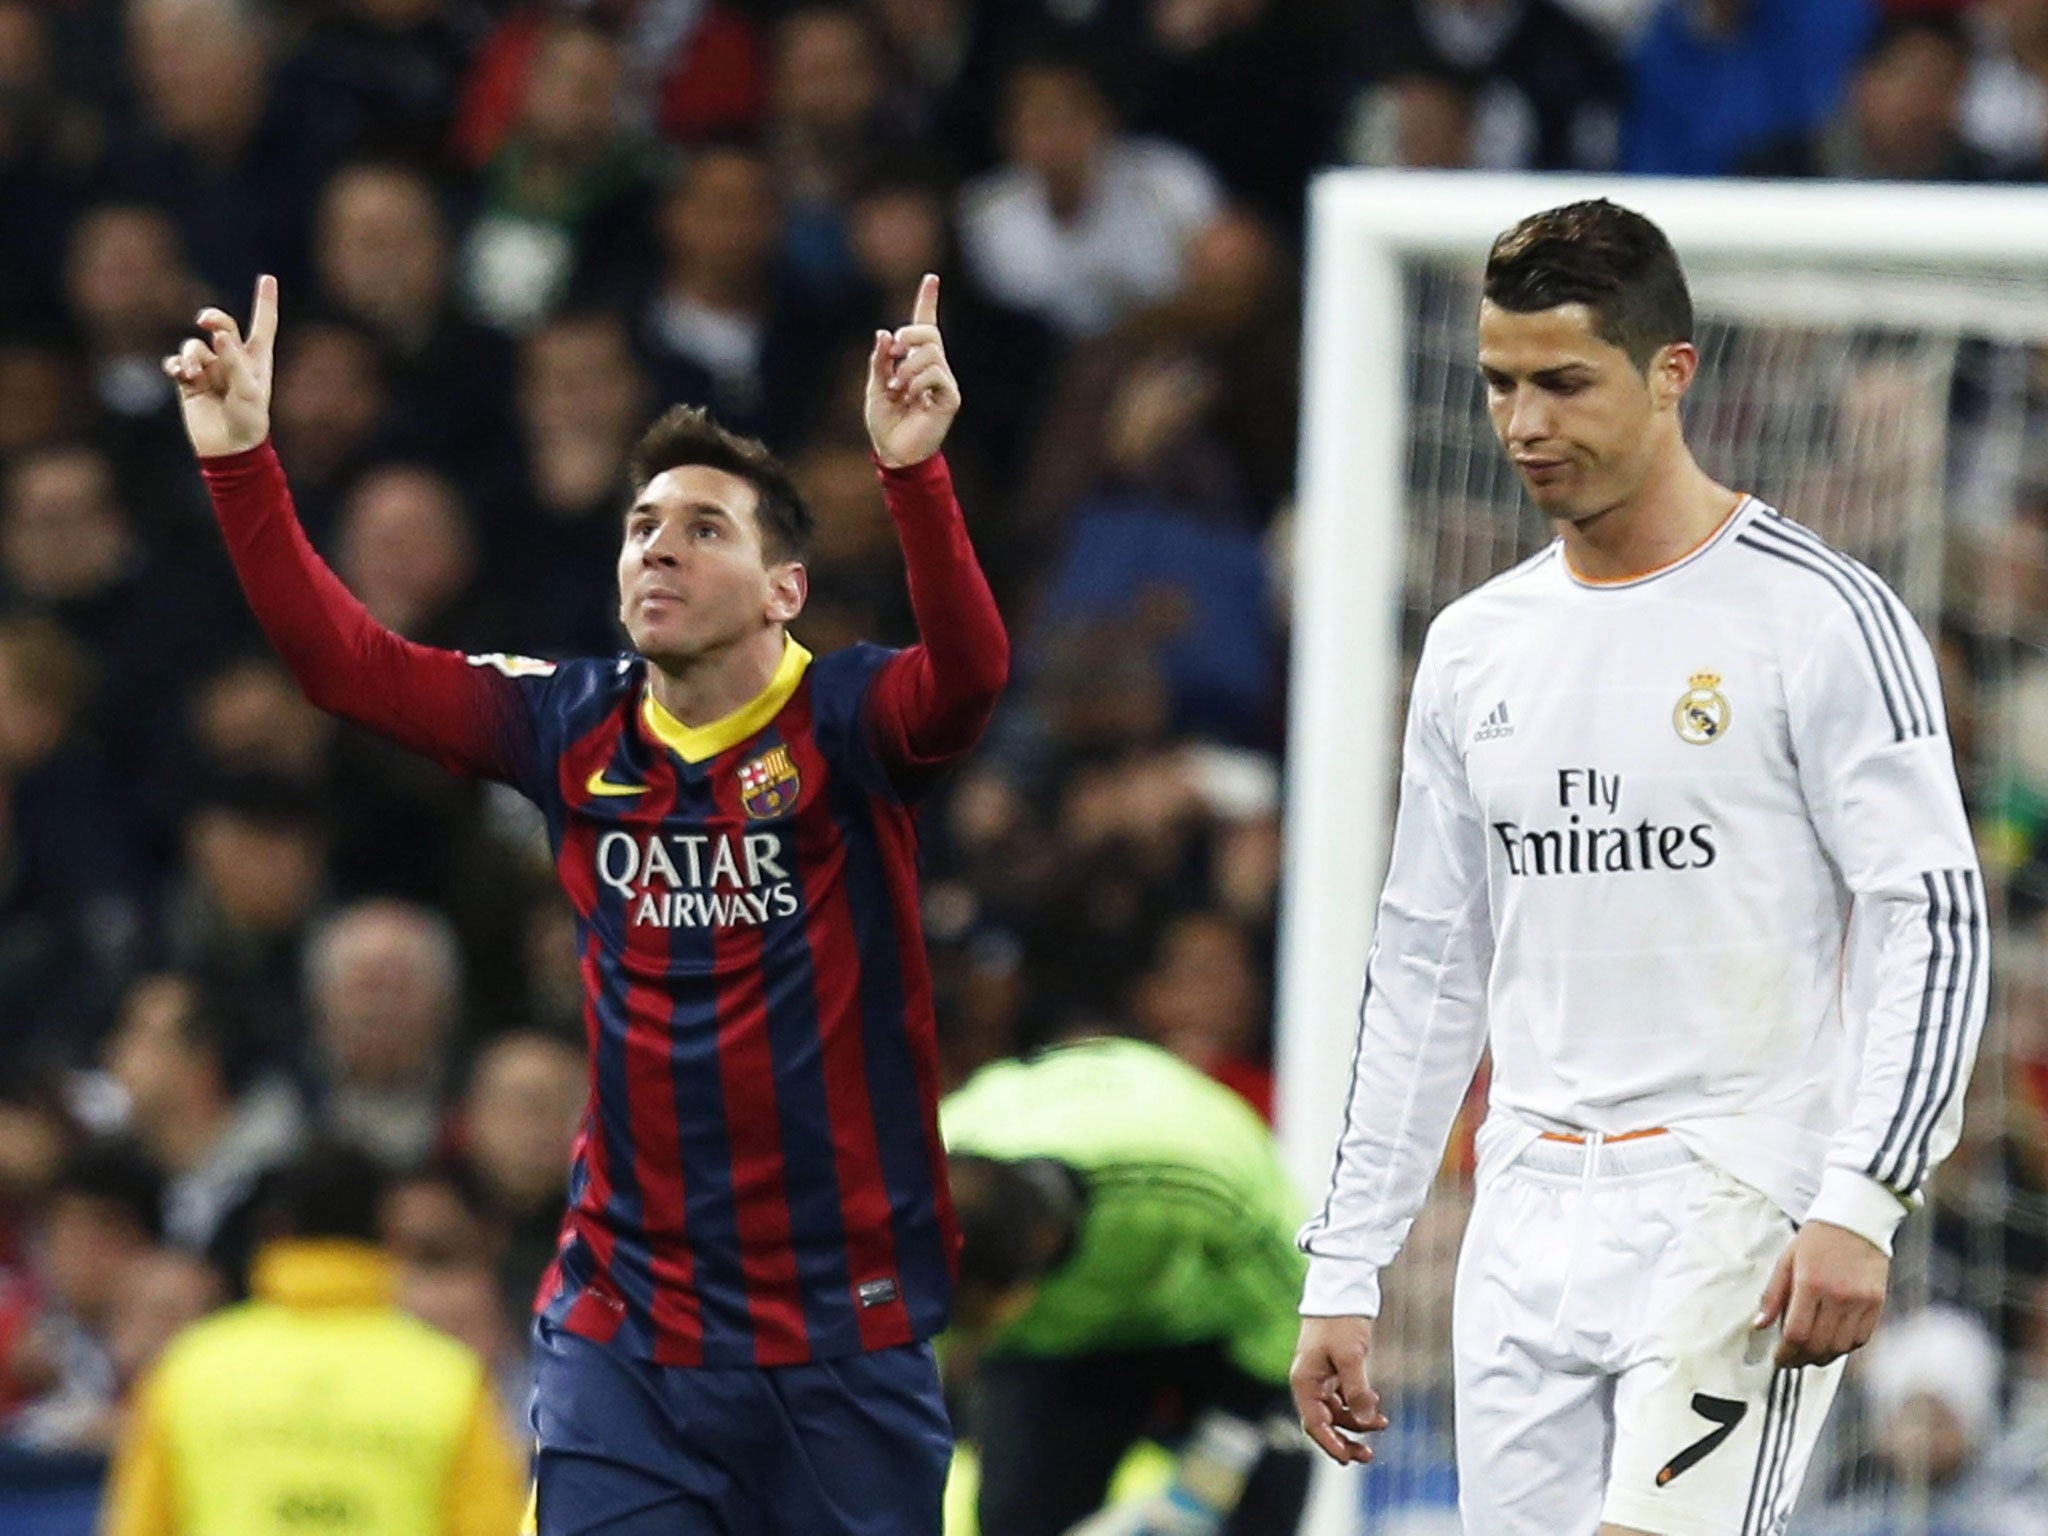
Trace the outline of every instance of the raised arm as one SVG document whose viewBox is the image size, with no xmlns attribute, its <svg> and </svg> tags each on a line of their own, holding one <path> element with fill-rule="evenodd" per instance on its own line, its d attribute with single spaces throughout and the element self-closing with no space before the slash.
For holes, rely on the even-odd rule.
<svg viewBox="0 0 2048 1536">
<path fill-rule="evenodd" d="M 246 341 L 232 317 L 211 307 L 197 317 L 204 336 L 190 339 L 163 366 L 179 387 L 181 411 L 239 580 L 261 626 L 310 702 L 431 757 L 453 772 L 529 785 L 537 770 L 532 715 L 503 658 L 474 658 L 411 643 L 377 623 L 312 549 L 295 514 L 283 472 L 269 441 L 269 405 L 278 309 L 277 282 L 267 275 L 259 280 Z"/>
<path fill-rule="evenodd" d="M 939 278 L 927 274 L 920 287 L 911 324 L 893 332 L 877 331 L 870 358 L 864 411 L 891 516 L 899 535 L 920 642 L 893 657 L 873 681 L 867 700 L 868 719 L 878 751 L 892 768 L 912 770 L 940 765 L 968 752 L 984 731 L 1008 674 L 1008 637 L 972 547 L 940 447 L 961 403 L 958 385 L 947 362 L 937 321 Z"/>
</svg>

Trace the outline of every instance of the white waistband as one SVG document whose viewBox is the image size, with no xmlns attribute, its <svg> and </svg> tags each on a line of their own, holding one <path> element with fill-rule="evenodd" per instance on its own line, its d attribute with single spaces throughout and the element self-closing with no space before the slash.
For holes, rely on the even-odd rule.
<svg viewBox="0 0 2048 1536">
<path fill-rule="evenodd" d="M 1691 1163 L 1695 1159 L 1678 1138 L 1668 1132 L 1614 1141 L 1589 1136 L 1584 1142 L 1535 1138 L 1510 1164 L 1517 1172 L 1576 1179 L 1590 1175 L 1597 1179 L 1630 1177 L 1670 1170 Z"/>
</svg>

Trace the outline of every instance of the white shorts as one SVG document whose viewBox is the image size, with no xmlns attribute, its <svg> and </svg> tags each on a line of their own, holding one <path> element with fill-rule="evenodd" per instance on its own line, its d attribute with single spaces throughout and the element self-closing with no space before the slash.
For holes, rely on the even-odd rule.
<svg viewBox="0 0 2048 1536">
<path fill-rule="evenodd" d="M 1840 1378 L 1843 1363 L 1781 1371 L 1771 1361 L 1779 1332 L 1752 1327 L 1766 1285 L 1795 1228 L 1763 1195 L 1694 1157 L 1667 1133 L 1606 1142 L 1539 1141 L 1481 1185 L 1458 1264 L 1453 1320 L 1461 1516 L 1467 1536 L 1591 1536 L 1603 1521 L 1659 1536 L 1778 1536 L 1784 1529 Z"/>
</svg>

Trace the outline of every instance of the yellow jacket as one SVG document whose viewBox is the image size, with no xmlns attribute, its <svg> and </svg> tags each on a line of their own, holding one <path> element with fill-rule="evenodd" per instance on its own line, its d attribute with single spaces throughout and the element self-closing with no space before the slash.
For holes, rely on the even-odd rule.
<svg viewBox="0 0 2048 1536">
<path fill-rule="evenodd" d="M 203 1319 L 180 1334 L 139 1388 L 115 1462 L 101 1521 L 102 1536 L 302 1536 L 307 1530 L 346 1531 L 351 1536 L 507 1536 L 517 1528 L 523 1503 L 523 1471 L 497 1415 L 488 1372 L 473 1351 L 394 1307 L 391 1263 L 369 1245 L 341 1240 L 275 1242 L 259 1252 L 252 1276 L 253 1299 Z"/>
</svg>

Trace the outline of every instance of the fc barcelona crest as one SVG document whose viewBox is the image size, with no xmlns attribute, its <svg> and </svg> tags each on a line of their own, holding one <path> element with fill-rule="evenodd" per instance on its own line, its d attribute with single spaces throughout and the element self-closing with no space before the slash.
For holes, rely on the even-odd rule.
<svg viewBox="0 0 2048 1536">
<path fill-rule="evenodd" d="M 795 808 L 801 792 L 801 782 L 786 745 L 779 745 L 741 765 L 738 771 L 743 806 L 750 819 L 768 819 L 783 815 Z"/>
</svg>

